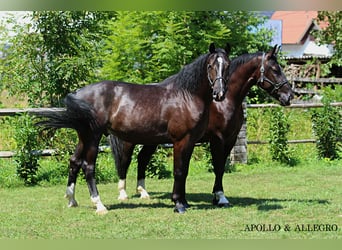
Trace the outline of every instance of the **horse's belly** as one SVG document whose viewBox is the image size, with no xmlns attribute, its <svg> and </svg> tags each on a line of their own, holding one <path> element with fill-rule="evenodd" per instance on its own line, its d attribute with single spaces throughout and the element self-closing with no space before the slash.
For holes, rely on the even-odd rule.
<svg viewBox="0 0 342 250">
<path fill-rule="evenodd" d="M 149 144 L 153 143 L 154 144 L 165 143 L 170 142 L 167 129 L 167 122 L 163 122 L 162 120 L 158 119 L 154 119 L 150 117 L 149 119 L 141 118 L 136 117 L 136 118 L 132 117 L 128 120 L 126 116 L 126 119 L 120 119 L 122 120 L 116 119 L 111 124 L 109 128 L 108 127 L 109 132 L 124 140 L 132 143 L 141 144 Z"/>
<path fill-rule="evenodd" d="M 110 130 L 110 134 L 111 133 L 123 140 L 135 144 L 154 144 L 169 143 L 171 142 L 167 133 L 159 132 L 161 131 L 145 130 L 133 130 L 129 129 L 125 130 L 121 129 L 116 129 L 118 130 Z"/>
</svg>

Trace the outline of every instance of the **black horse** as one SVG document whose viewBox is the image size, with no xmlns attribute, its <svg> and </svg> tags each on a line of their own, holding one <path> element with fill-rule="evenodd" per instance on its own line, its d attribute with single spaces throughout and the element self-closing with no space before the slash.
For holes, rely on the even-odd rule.
<svg viewBox="0 0 342 250">
<path fill-rule="evenodd" d="M 199 141 L 202 142 L 210 142 L 210 148 L 212 156 L 212 163 L 214 167 L 215 179 L 213 190 L 214 196 L 213 203 L 220 206 L 227 206 L 230 204 L 224 194 L 222 180 L 224 173 L 224 167 L 227 159 L 235 143 L 243 121 L 243 114 L 242 103 L 250 88 L 255 84 L 268 92 L 273 97 L 279 101 L 281 105 L 289 105 L 290 101 L 293 97 L 293 92 L 287 80 L 278 63 L 276 57 L 279 47 L 275 46 L 272 50 L 267 53 L 258 52 L 258 53 L 242 55 L 231 61 L 229 69 L 229 80 L 227 84 L 228 89 L 226 93 L 226 98 L 221 102 L 212 102 L 210 106 L 210 117 L 208 127 L 205 134 Z M 131 160 L 134 144 L 122 140 L 110 135 L 110 141 L 119 177 L 119 200 L 127 199 L 127 194 L 125 188 L 126 175 Z M 145 175 L 146 167 L 157 146 L 149 144 L 143 146 L 138 156 L 138 165 L 137 190 L 141 195 L 141 199 L 150 197 L 145 189 Z"/>
<path fill-rule="evenodd" d="M 36 124 L 47 128 L 71 128 L 77 131 L 79 141 L 73 155 L 70 159 L 70 167 L 66 195 L 69 200 L 69 206 L 78 206 L 75 197 L 75 186 L 78 173 L 80 169 L 84 171 L 92 202 L 96 205 L 96 213 L 100 214 L 107 213 L 107 209 L 101 202 L 95 181 L 95 165 L 98 152 L 99 141 L 103 135 L 112 134 L 132 144 L 150 144 L 173 143 L 174 149 L 174 182 L 172 198 L 175 204 L 175 211 L 181 213 L 185 212 L 187 204 L 185 197 L 185 188 L 190 158 L 195 144 L 203 135 L 208 124 L 209 118 L 209 108 L 212 100 L 221 101 L 225 98 L 227 75 L 229 64 L 228 56 L 230 49 L 228 44 L 226 49 L 216 49 L 212 43 L 209 48 L 209 53 L 202 55 L 190 64 L 185 66 L 181 71 L 158 84 L 142 85 L 111 81 L 105 81 L 89 85 L 67 95 L 65 99 L 66 110 L 64 112 L 44 113 L 38 115 L 43 119 Z"/>
</svg>

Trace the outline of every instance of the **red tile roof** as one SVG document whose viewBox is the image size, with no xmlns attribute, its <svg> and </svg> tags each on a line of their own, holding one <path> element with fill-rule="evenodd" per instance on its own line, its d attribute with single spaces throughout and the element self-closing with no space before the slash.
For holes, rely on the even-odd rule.
<svg viewBox="0 0 342 250">
<path fill-rule="evenodd" d="M 275 20 L 282 20 L 282 44 L 296 44 L 301 43 L 301 41 L 307 33 L 312 26 L 314 20 L 317 16 L 318 12 L 316 11 L 275 11 L 270 19 Z M 322 28 L 328 24 L 318 24 Z"/>
</svg>

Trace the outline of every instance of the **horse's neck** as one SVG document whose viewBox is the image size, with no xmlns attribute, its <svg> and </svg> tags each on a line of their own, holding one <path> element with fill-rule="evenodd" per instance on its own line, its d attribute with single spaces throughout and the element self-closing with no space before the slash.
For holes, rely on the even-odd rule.
<svg viewBox="0 0 342 250">
<path fill-rule="evenodd" d="M 250 60 L 245 67 L 242 66 L 233 73 L 231 77 L 231 81 L 228 84 L 229 87 L 230 85 L 233 92 L 234 90 L 234 95 L 232 99 L 233 100 L 234 100 L 236 106 L 237 106 L 241 105 L 244 99 L 247 95 L 252 86 L 257 83 L 256 73 L 258 69 L 259 64 L 259 60 L 256 58 L 251 60 Z M 228 95 L 229 93 L 229 88 L 228 90 Z"/>
</svg>

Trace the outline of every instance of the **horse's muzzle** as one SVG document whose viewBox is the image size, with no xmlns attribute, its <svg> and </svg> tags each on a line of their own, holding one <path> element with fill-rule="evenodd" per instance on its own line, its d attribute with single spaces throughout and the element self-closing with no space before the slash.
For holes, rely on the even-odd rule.
<svg viewBox="0 0 342 250">
<path fill-rule="evenodd" d="M 213 95 L 213 99 L 216 101 L 223 101 L 225 97 L 225 95 L 224 91 L 220 91 L 217 93 L 214 92 Z"/>
<path fill-rule="evenodd" d="M 291 101 L 294 97 L 293 93 L 292 93 L 288 95 L 282 94 L 281 93 L 279 100 L 281 105 L 284 106 L 289 106 L 291 103 Z"/>
</svg>

